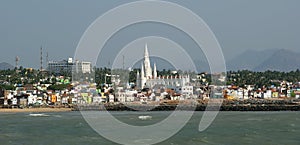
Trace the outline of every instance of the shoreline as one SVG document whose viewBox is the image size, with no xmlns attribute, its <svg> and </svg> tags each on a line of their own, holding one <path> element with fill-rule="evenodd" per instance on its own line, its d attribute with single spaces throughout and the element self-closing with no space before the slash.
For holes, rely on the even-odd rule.
<svg viewBox="0 0 300 145">
<path fill-rule="evenodd" d="M 247 100 L 223 100 L 220 105 L 214 104 L 207 108 L 208 104 L 208 101 L 198 100 L 198 102 L 194 103 L 190 101 L 185 101 L 181 102 L 177 101 L 164 101 L 157 104 L 150 103 L 146 104 L 131 103 L 127 104 L 119 103 L 96 104 L 77 105 L 73 105 L 69 108 L 61 107 L 50 107 L 28 108 L 22 108 L 24 109 L 16 108 L 0 108 L 0 113 L 16 113 L 21 112 L 36 113 L 41 112 L 39 113 L 46 112 L 60 112 L 83 111 L 141 111 L 172 111 L 176 110 L 189 111 L 207 111 L 213 109 L 214 112 L 216 108 L 219 111 L 300 111 L 300 99 L 291 99 L 287 100 L 283 99 L 273 99 L 269 100 L 259 99 L 249 99 Z"/>
<path fill-rule="evenodd" d="M 16 108 L 0 108 L 0 113 L 36 113 L 51 112 L 68 112 L 72 111 L 72 108 L 22 108 L 24 109 Z"/>
<path fill-rule="evenodd" d="M 106 111 L 104 110 L 111 111 L 172 111 L 176 110 L 189 111 L 216 111 L 215 108 L 219 111 L 300 111 L 300 100 L 269 100 L 258 99 L 254 100 L 224 100 L 220 106 L 216 104 L 212 104 L 207 109 L 208 103 L 207 101 L 200 101 L 196 104 L 189 102 L 181 102 L 181 105 L 178 106 L 179 101 L 162 102 L 158 104 L 124 104 L 120 103 L 116 104 L 91 105 L 78 105 L 74 106 L 73 111 Z"/>
<path fill-rule="evenodd" d="M 94 106 L 78 106 L 74 108 L 73 107 L 73 111 L 151 111 L 175 111 L 173 110 L 181 111 L 217 111 L 213 109 L 212 108 L 218 109 L 216 110 L 219 111 L 240 111 L 245 112 L 249 111 L 250 112 L 255 111 L 259 112 L 260 111 L 300 111 L 300 105 L 248 105 L 230 105 L 214 106 L 210 106 L 209 110 L 206 105 L 188 106 L 190 105 L 182 106 L 178 107 L 177 105 L 170 105 L 150 106 L 132 106 L 116 105 L 112 105 L 103 107 L 103 106 L 96 105 Z"/>
<path fill-rule="evenodd" d="M 100 109 L 98 105 L 96 106 L 90 106 L 86 108 L 77 107 L 75 108 L 23 108 L 25 109 L 16 108 L 10 109 L 12 108 L 0 108 L 0 114 L 3 113 L 44 113 L 59 112 L 63 112 L 84 111 L 134 111 L 132 112 L 139 111 L 151 111 L 149 112 L 156 111 L 176 111 L 174 110 L 181 111 L 210 111 L 206 109 L 207 106 L 201 105 L 195 106 L 197 107 L 187 106 L 183 106 L 182 105 L 180 109 L 176 109 L 177 105 L 152 106 L 147 106 L 148 107 L 142 106 L 112 106 L 105 108 L 107 109 L 101 108 Z M 280 106 L 272 105 L 263 106 L 259 105 L 253 106 L 241 106 L 237 105 L 239 106 L 220 106 L 219 111 L 223 112 L 232 111 L 237 112 L 258 112 L 265 111 L 269 112 L 276 111 L 300 111 L 300 105 L 284 105 Z M 149 108 L 153 107 L 152 109 L 148 110 Z M 211 110 L 211 111 L 215 111 L 216 110 Z M 213 106 L 216 107 L 218 106 Z"/>
</svg>

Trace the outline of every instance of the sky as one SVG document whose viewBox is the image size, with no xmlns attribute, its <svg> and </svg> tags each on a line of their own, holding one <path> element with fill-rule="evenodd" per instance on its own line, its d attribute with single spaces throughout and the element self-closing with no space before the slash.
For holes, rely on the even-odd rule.
<svg viewBox="0 0 300 145">
<path fill-rule="evenodd" d="M 43 47 L 44 56 L 44 63 L 46 60 L 46 52 L 49 60 L 61 60 L 69 57 L 73 57 L 78 44 L 85 31 L 97 18 L 113 8 L 131 1 L 115 0 L 104 1 L 94 0 L 0 0 L 0 62 L 7 62 L 14 65 L 15 56 L 19 56 L 20 60 L 19 64 L 25 67 L 40 68 L 40 47 Z M 185 1 L 173 0 L 169 2 L 176 3 L 191 10 L 203 19 L 215 35 L 222 49 L 226 61 L 231 59 L 249 49 L 255 50 L 276 49 L 289 49 L 295 51 L 300 52 L 300 27 L 300 0 L 228 0 L 224 1 L 218 0 L 189 0 Z M 168 47 L 172 43 L 163 43 L 166 45 L 157 46 L 150 40 L 138 39 L 150 36 L 155 36 L 167 38 L 177 43 L 189 53 L 193 60 L 202 61 L 206 58 L 194 50 L 197 46 L 188 36 L 176 28 L 163 24 L 147 22 L 128 26 L 114 34 L 109 40 L 103 49 L 103 53 L 98 58 L 97 65 L 101 66 L 112 65 L 115 57 L 125 55 L 119 53 L 135 40 L 142 40 L 136 44 L 143 50 L 144 48 L 144 43 L 149 43 L 149 49 L 150 55 L 159 47 L 164 48 Z M 129 56 L 125 56 L 126 67 L 130 67 L 135 64 L 127 64 L 127 58 L 136 56 L 138 58 L 143 57 L 143 51 L 135 51 Z M 174 52 L 165 49 L 168 55 L 175 55 L 180 51 Z"/>
</svg>

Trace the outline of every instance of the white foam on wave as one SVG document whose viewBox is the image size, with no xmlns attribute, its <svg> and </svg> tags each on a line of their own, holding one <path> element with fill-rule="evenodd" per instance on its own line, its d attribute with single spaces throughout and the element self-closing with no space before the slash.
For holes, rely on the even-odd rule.
<svg viewBox="0 0 300 145">
<path fill-rule="evenodd" d="M 137 117 L 141 120 L 147 120 L 152 119 L 152 116 L 147 115 L 145 116 L 139 116 Z"/>
<path fill-rule="evenodd" d="M 42 113 L 31 113 L 33 114 L 29 114 L 29 116 L 36 117 L 47 117 L 51 115 L 47 115 Z"/>
</svg>

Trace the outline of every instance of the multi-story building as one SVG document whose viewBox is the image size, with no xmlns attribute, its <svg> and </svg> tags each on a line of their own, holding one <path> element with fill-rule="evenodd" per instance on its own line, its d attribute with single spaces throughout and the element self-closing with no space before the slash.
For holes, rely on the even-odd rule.
<svg viewBox="0 0 300 145">
<path fill-rule="evenodd" d="M 76 71 L 76 73 L 85 73 L 83 74 L 87 73 L 91 73 L 91 68 L 92 70 L 91 66 L 91 62 L 81 61 L 75 61 L 74 66 L 74 71 Z"/>
<path fill-rule="evenodd" d="M 91 67 L 91 62 L 81 61 L 73 61 L 72 57 L 67 60 L 57 61 L 49 61 L 48 64 L 47 70 L 51 73 L 58 74 L 62 74 L 67 73 L 71 74 L 72 73 L 81 73 L 85 74 L 87 73 L 91 73 L 92 65 Z"/>
<path fill-rule="evenodd" d="M 47 71 L 50 71 L 48 72 L 56 74 L 67 73 L 71 73 L 73 68 L 74 63 L 73 62 L 72 58 L 67 59 L 69 60 L 55 61 L 50 61 L 48 62 Z"/>
</svg>

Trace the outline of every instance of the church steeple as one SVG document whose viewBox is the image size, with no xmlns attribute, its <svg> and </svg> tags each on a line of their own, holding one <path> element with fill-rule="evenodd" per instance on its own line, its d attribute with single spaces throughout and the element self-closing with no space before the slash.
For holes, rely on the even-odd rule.
<svg viewBox="0 0 300 145">
<path fill-rule="evenodd" d="M 141 80 L 139 71 L 137 71 L 136 77 L 137 75 L 136 83 L 136 87 L 138 87 L 139 89 L 140 85 L 140 82 Z"/>
<path fill-rule="evenodd" d="M 137 75 L 137 80 L 136 85 L 138 89 L 142 89 L 146 87 L 151 89 L 151 88 L 157 84 L 161 84 L 166 86 L 171 84 L 178 86 L 176 85 L 184 86 L 189 84 L 190 80 L 190 76 L 182 76 L 176 77 L 176 79 L 171 76 L 172 77 L 166 76 L 158 76 L 157 72 L 157 68 L 155 63 L 154 62 L 153 70 L 153 72 L 151 67 L 148 49 L 147 43 L 146 45 L 145 43 L 144 58 L 143 62 L 141 62 L 141 69 L 140 73 L 138 70 Z"/>
<path fill-rule="evenodd" d="M 144 74 L 144 67 L 142 63 L 141 65 L 141 70 L 140 79 L 141 77 L 140 86 L 142 88 L 144 88 L 146 82 L 146 78 Z"/>
<path fill-rule="evenodd" d="M 144 54 L 144 58 L 149 57 L 148 49 L 147 44 L 146 42 L 145 47 Z"/>
<path fill-rule="evenodd" d="M 141 71 L 140 75 L 141 73 L 141 78 L 145 77 L 144 72 L 144 67 L 142 63 L 141 66 Z"/>
<path fill-rule="evenodd" d="M 157 75 L 156 64 L 154 63 L 153 73 L 153 77 L 156 78 L 157 78 Z"/>
<path fill-rule="evenodd" d="M 151 79 L 152 75 L 152 69 L 150 63 L 149 55 L 147 45 L 146 43 L 145 45 L 144 60 L 145 73 L 145 77 L 148 78 L 150 77 Z"/>
</svg>

